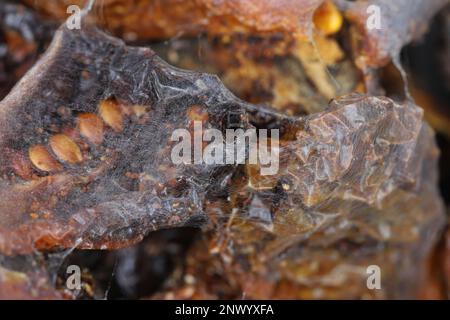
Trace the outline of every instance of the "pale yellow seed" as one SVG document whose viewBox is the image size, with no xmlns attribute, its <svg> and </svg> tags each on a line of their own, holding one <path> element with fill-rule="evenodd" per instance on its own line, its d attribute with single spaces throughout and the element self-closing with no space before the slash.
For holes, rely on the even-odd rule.
<svg viewBox="0 0 450 320">
<path fill-rule="evenodd" d="M 50 154 L 45 146 L 41 145 L 36 145 L 29 148 L 29 157 L 31 162 L 34 166 L 40 170 L 48 172 L 52 172 L 61 170 L 61 166 Z"/>
<path fill-rule="evenodd" d="M 104 126 L 103 122 L 97 115 L 90 113 L 83 113 L 78 116 L 78 125 L 80 132 L 80 134 L 84 137 L 90 142 L 97 145 L 101 144 L 103 140 L 104 136 Z"/>
<path fill-rule="evenodd" d="M 68 163 L 73 164 L 81 163 L 83 159 L 81 151 L 78 145 L 70 138 L 66 135 L 62 134 L 58 134 L 50 137 L 50 146 L 55 155 L 61 160 Z"/>
<path fill-rule="evenodd" d="M 119 132 L 123 131 L 123 116 L 122 111 L 119 105 L 115 101 L 111 100 L 105 100 L 100 103 L 99 108 L 99 112 L 101 117 L 106 124 L 111 127 L 114 131 Z"/>
<path fill-rule="evenodd" d="M 139 118 L 141 117 L 147 113 L 147 109 L 146 106 L 140 105 L 134 105 L 132 108 L 134 115 Z"/>
<path fill-rule="evenodd" d="M 322 34 L 327 35 L 332 35 L 340 31 L 343 25 L 344 20 L 342 14 L 334 4 L 330 1 L 326 1 L 318 8 L 314 14 L 314 22 L 315 26 Z"/>
</svg>

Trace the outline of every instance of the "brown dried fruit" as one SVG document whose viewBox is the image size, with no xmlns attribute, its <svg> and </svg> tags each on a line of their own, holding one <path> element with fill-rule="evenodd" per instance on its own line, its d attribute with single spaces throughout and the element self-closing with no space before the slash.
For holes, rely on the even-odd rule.
<svg viewBox="0 0 450 320">
<path fill-rule="evenodd" d="M 100 102 L 99 107 L 99 111 L 100 115 L 105 123 L 118 133 L 123 131 L 123 124 L 124 120 L 122 111 L 118 103 L 114 100 L 111 99 Z"/>
<path fill-rule="evenodd" d="M 58 26 L 44 21 L 37 12 L 20 4 L 9 1 L 2 1 L 0 7 L 0 71 L 0 100 L 4 97 L 21 77 L 31 68 L 48 43 L 51 41 L 52 35 Z"/>
<path fill-rule="evenodd" d="M 59 171 L 62 167 L 50 154 L 45 146 L 41 145 L 36 145 L 29 148 L 29 156 L 30 160 L 34 166 L 40 170 L 48 172 L 52 172 Z"/>
<path fill-rule="evenodd" d="M 6 152 L 10 153 L 10 164 L 13 171 L 16 175 L 25 180 L 28 180 L 32 178 L 33 170 L 31 164 L 31 163 L 27 157 L 23 154 L 16 151 L 9 151 L 9 150 Z"/>
<path fill-rule="evenodd" d="M 44 269 L 39 268 L 39 270 L 25 273 L 7 269 L 0 265 L 0 300 L 33 300 L 37 299 L 42 300 L 50 300 L 73 299 L 73 297 L 67 292 L 60 292 L 54 288 L 48 275 Z"/>
<path fill-rule="evenodd" d="M 357 62 L 362 68 L 367 67 L 380 67 L 386 65 L 393 57 L 397 58 L 403 46 L 415 40 L 417 40 L 426 32 L 428 24 L 435 14 L 449 2 L 448 0 L 398 0 L 394 1 L 390 0 L 353 1 L 341 0 L 334 0 L 345 12 L 346 16 L 356 28 L 353 29 L 354 35 L 355 49 L 359 55 Z M 377 18 L 381 18 L 379 27 L 373 23 Z M 379 11 L 369 10 L 369 8 L 379 8 Z M 379 14 L 382 16 L 375 16 Z"/>
<path fill-rule="evenodd" d="M 95 6 L 101 6 L 102 14 L 107 19 L 100 19 L 94 14 L 89 18 L 103 25 L 111 31 L 130 40 L 143 39 L 160 39 L 184 35 L 193 35 L 205 32 L 213 36 L 238 34 L 256 35 L 281 33 L 287 38 L 310 38 L 314 24 L 312 19 L 315 13 L 315 26 L 325 34 L 334 34 L 342 27 L 342 17 L 336 9 L 335 4 L 341 9 L 356 28 L 358 45 L 356 49 L 360 52 L 360 57 L 366 65 L 377 67 L 386 63 L 392 55 L 396 55 L 405 44 L 417 39 L 424 33 L 428 22 L 436 12 L 446 4 L 449 0 L 372 0 L 368 1 L 328 0 L 324 5 L 324 0 L 237 0 L 233 1 L 219 0 L 168 0 L 164 1 L 144 0 L 139 1 L 139 10 L 136 9 L 136 4 L 127 0 L 106 1 L 96 2 Z M 71 4 L 86 5 L 86 0 L 54 0 L 42 1 L 24 0 L 31 6 L 48 15 L 62 19 L 67 19 L 66 7 Z M 367 22 L 371 12 L 366 9 L 373 4 L 381 8 L 383 26 L 378 30 L 367 30 Z"/>
<path fill-rule="evenodd" d="M 158 39 L 177 36 L 180 34 L 187 35 L 197 34 L 205 31 L 212 35 L 237 33 L 274 33 L 278 32 L 291 33 L 301 36 L 309 35 L 312 25 L 312 15 L 316 9 L 324 0 L 236 0 L 232 1 L 222 0 L 167 0 L 163 1 L 149 0 L 140 0 L 137 6 L 136 1 L 122 0 L 95 2 L 95 9 L 101 7 L 102 13 L 101 17 L 106 17 L 106 19 L 97 19 L 100 17 L 93 14 L 90 18 L 97 23 L 101 24 L 117 35 L 122 35 L 130 40 L 143 39 Z M 86 0 L 51 0 L 41 1 L 25 0 L 28 4 L 48 15 L 62 19 L 67 19 L 66 10 L 68 6 L 74 4 L 82 6 L 86 4 Z"/>
<path fill-rule="evenodd" d="M 334 38 L 324 36 L 317 33 L 314 37 L 315 45 L 309 41 L 286 41 L 281 38 L 276 40 L 264 35 L 250 38 L 236 35 L 220 42 L 216 38 L 186 39 L 171 40 L 167 51 L 167 44 L 153 44 L 152 48 L 157 54 L 177 67 L 216 74 L 233 93 L 240 98 L 250 103 L 269 105 L 286 114 L 293 115 L 301 115 L 323 111 L 323 109 L 331 98 L 344 95 L 353 92 L 361 77 L 359 71 Z M 198 54 L 198 46 L 202 47 L 202 55 Z"/>
<path fill-rule="evenodd" d="M 414 292 L 414 282 L 406 282 L 395 270 L 400 262 L 402 271 L 414 279 L 423 272 L 423 262 L 443 225 L 444 211 L 436 186 L 436 169 L 437 151 L 431 130 L 423 121 L 421 110 L 412 103 L 400 104 L 386 98 L 355 95 L 337 99 L 324 111 L 305 117 L 289 117 L 272 109 L 246 103 L 234 97 L 214 76 L 172 68 L 148 49 L 128 47 L 93 28 L 84 28 L 78 32 L 63 29 L 56 36 L 54 44 L 40 62 L 0 105 L 1 119 L 5 125 L 0 127 L 0 148 L 21 148 L 21 142 L 36 132 L 35 123 L 47 122 L 60 104 L 81 106 L 81 112 L 92 112 L 105 92 L 129 105 L 151 105 L 153 110 L 151 120 L 142 124 L 132 123 L 122 135 L 105 135 L 105 147 L 83 167 L 25 184 L 4 180 L 0 186 L 0 252 L 11 255 L 58 248 L 113 249 L 136 243 L 152 230 L 185 226 L 205 226 L 206 220 L 215 227 L 215 251 L 219 261 L 210 259 L 211 269 L 225 272 L 203 272 L 204 276 L 223 274 L 251 298 L 287 296 L 286 291 L 293 297 L 313 297 L 321 286 L 320 297 L 366 297 L 365 273 L 346 272 L 360 269 L 370 261 L 383 264 L 390 285 L 382 292 L 371 292 L 370 296 L 388 294 L 402 297 L 404 286 Z M 263 183 L 257 191 L 249 181 L 249 172 L 258 183 L 257 174 L 241 165 L 205 165 L 186 163 L 175 165 L 170 157 L 171 147 L 170 138 L 175 129 L 189 126 L 188 108 L 200 104 L 209 114 L 208 125 L 223 133 L 237 121 L 241 128 L 276 128 L 280 130 L 280 170 L 272 176 L 273 185 Z M 49 91 L 42 90 L 62 68 L 60 61 L 64 61 L 64 70 L 76 69 L 86 60 L 92 69 L 92 85 L 81 88 L 81 77 L 64 77 L 64 87 L 51 86 Z M 128 172 L 138 173 L 136 183 L 122 183 Z M 30 218 L 29 213 L 52 212 L 46 217 Z M 32 110 L 34 123 L 21 116 Z M 332 273 L 344 267 L 343 278 Z M 193 281 L 188 277 L 190 294 Z M 37 88 L 31 92 L 25 90 L 30 87 Z"/>
<path fill-rule="evenodd" d="M 92 143 L 98 145 L 102 143 L 104 136 L 104 126 L 103 122 L 97 115 L 90 113 L 83 113 L 78 116 L 78 124 L 81 135 L 88 139 Z"/>
<path fill-rule="evenodd" d="M 63 161 L 71 164 L 75 164 L 79 163 L 83 161 L 83 157 L 80 149 L 78 145 L 70 138 L 64 134 L 58 134 L 51 137 L 49 141 L 50 146 L 52 150 L 59 159 Z"/>
</svg>

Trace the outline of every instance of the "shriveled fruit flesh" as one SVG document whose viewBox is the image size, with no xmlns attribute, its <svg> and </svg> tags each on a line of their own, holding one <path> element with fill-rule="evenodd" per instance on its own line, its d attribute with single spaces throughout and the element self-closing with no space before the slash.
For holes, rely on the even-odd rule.
<svg viewBox="0 0 450 320">
<path fill-rule="evenodd" d="M 51 278 L 46 269 L 42 264 L 37 263 L 37 260 L 30 256 L 26 257 L 9 258 L 0 255 L 0 300 L 33 300 L 37 299 L 44 300 L 51 300 L 72 299 L 74 298 L 70 292 L 62 290 L 57 290 L 52 282 Z"/>
<path fill-rule="evenodd" d="M 175 66 L 217 74 L 228 88 L 240 98 L 252 103 L 261 103 L 268 104 L 285 113 L 292 115 L 308 114 L 321 111 L 331 98 L 345 94 L 360 88 L 360 76 L 352 61 L 351 53 L 344 50 L 337 40 L 330 36 L 330 32 L 321 32 L 323 28 L 331 28 L 326 22 L 336 15 L 342 20 L 342 16 L 334 6 L 330 14 L 330 2 L 325 2 L 315 14 L 315 32 L 307 39 L 296 38 L 286 33 L 269 33 L 259 32 L 243 34 L 239 32 L 213 34 L 208 37 L 186 37 L 169 41 L 171 48 L 166 49 L 163 41 L 151 47 Z M 7 73 L 9 84 L 4 89 L 4 95 L 35 62 L 37 57 L 35 54 L 29 62 L 20 64 L 21 74 L 14 77 Z M 55 29 L 54 25 L 39 20 L 29 29 L 38 31 L 45 28 L 47 39 Z M 15 8 L 17 19 L 26 15 L 37 16 L 34 12 L 16 4 L 7 4 L 11 8 Z M 54 8 L 51 2 L 34 1 L 33 5 L 42 9 L 41 6 L 50 6 L 49 10 Z M 37 46 L 41 46 L 48 42 L 41 39 L 32 43 Z M 340 22 L 335 29 L 335 34 L 344 28 Z M 137 40 L 133 38 L 130 42 L 145 43 L 146 38 Z M 89 16 L 102 16 L 94 9 Z M 67 17 L 66 9 L 62 11 L 61 17 Z M 61 6 L 63 2 L 58 1 L 54 6 Z M 81 131 L 85 126 L 87 121 L 83 121 Z M 12 65 L 7 60 L 4 65 Z"/>
<path fill-rule="evenodd" d="M 396 56 L 404 45 L 422 36 L 430 20 L 437 11 L 447 4 L 449 0 L 402 0 L 398 1 L 382 0 L 357 1 L 339 0 L 328 1 L 320 0 L 250 0 L 227 1 L 197 0 L 182 1 L 178 0 L 163 1 L 145 0 L 126 1 L 122 0 L 109 0 L 94 3 L 94 12 L 100 13 L 92 15 L 91 19 L 104 26 L 115 34 L 132 41 L 138 39 L 162 39 L 184 35 L 194 35 L 205 32 L 211 35 L 254 34 L 283 34 L 296 38 L 311 38 L 312 30 L 316 29 L 325 35 L 331 35 L 339 31 L 343 23 L 343 18 L 336 7 L 345 12 L 347 17 L 355 27 L 355 40 L 357 50 L 360 54 L 359 63 L 373 67 L 378 67 L 386 63 L 392 56 Z M 48 15 L 64 20 L 68 17 L 67 9 L 69 5 L 87 6 L 88 0 L 53 0 L 43 1 L 23 0 L 27 4 Z"/>
<path fill-rule="evenodd" d="M 0 5 L 0 100 L 4 97 L 14 85 L 32 66 L 38 58 L 39 54 L 43 52 L 47 44 L 51 42 L 52 33 L 58 26 L 49 22 L 44 22 L 36 13 L 22 5 L 7 2 Z"/>
<path fill-rule="evenodd" d="M 143 39 L 161 39 L 183 35 L 195 35 L 205 31 L 211 35 L 241 33 L 292 33 L 302 37 L 307 37 L 312 29 L 312 22 L 314 11 L 322 4 L 323 0 L 303 0 L 299 1 L 287 0 L 240 0 L 234 1 L 218 0 L 170 0 L 166 1 L 146 0 L 105 0 L 107 1 L 95 1 L 93 10 L 102 14 L 91 16 L 95 22 L 104 26 L 110 31 L 128 40 Z M 24 0 L 24 2 L 46 14 L 64 21 L 68 17 L 67 8 L 71 5 L 82 7 L 88 4 L 88 0 L 52 0 L 42 1 Z"/>
<path fill-rule="evenodd" d="M 185 256 L 188 248 L 201 234 L 200 230 L 193 228 L 179 228 L 153 232 L 141 242 L 133 246 L 118 250 L 75 250 L 66 256 L 58 271 L 57 288 L 62 292 L 66 287 L 66 283 L 70 275 L 66 271 L 69 266 L 74 265 L 79 266 L 83 270 L 84 290 L 76 293 L 76 298 L 111 299 L 134 299 L 148 296 L 157 292 L 169 276 L 183 273 Z"/>
<path fill-rule="evenodd" d="M 358 55 L 357 62 L 362 68 L 372 67 L 377 68 L 386 65 L 393 57 L 398 58 L 401 50 L 405 45 L 420 38 L 425 33 L 431 20 L 435 14 L 447 4 L 449 4 L 449 0 L 430 0 L 426 1 L 418 0 L 399 0 L 395 1 L 385 0 L 357 1 L 335 0 L 339 7 L 345 11 L 346 16 L 355 26 L 353 38 L 354 37 L 355 48 Z"/>
<path fill-rule="evenodd" d="M 185 68 L 212 72 L 220 76 L 228 88 L 239 97 L 253 103 L 263 103 L 271 105 L 287 113 L 296 115 L 321 111 L 331 98 L 351 92 L 358 85 L 359 75 L 355 72 L 350 53 L 345 52 L 333 37 L 343 30 L 343 15 L 331 1 L 312 0 L 292 1 L 215 1 L 214 5 L 209 0 L 201 1 L 140 1 L 138 11 L 135 1 L 96 2 L 88 17 L 103 27 L 119 35 L 130 43 L 142 44 L 151 39 L 171 39 L 170 43 L 180 50 L 171 50 L 171 64 Z M 86 6 L 87 0 L 76 3 L 61 1 L 29 1 L 30 5 L 42 12 L 57 16 L 61 19 L 67 18 L 66 8 L 70 5 Z M 196 36 L 207 34 L 196 47 Z M 148 19 L 141 16 L 153 16 Z M 167 42 L 160 42 L 161 47 Z M 179 47 L 184 41 L 184 48 Z"/>
<path fill-rule="evenodd" d="M 193 130 L 193 122 L 197 120 L 205 126 L 225 130 L 231 118 L 244 128 L 250 127 L 244 108 L 254 109 L 232 96 L 213 76 L 176 70 L 162 61 L 150 49 L 125 47 L 121 41 L 110 38 L 94 29 L 86 27 L 86 31 L 74 32 L 63 28 L 57 34 L 51 48 L 31 72 L 26 75 L 11 94 L 3 100 L 0 109 L 2 162 L 0 251 L 7 254 L 27 253 L 35 249 L 67 248 L 77 244 L 83 248 L 117 248 L 140 240 L 150 230 L 194 223 L 206 219 L 202 209 L 203 198 L 210 193 L 222 194 L 235 168 L 224 166 L 174 165 L 171 160 L 171 135 L 175 129 Z M 87 115 L 97 123 L 102 122 L 102 126 L 87 124 L 81 126 Z"/>
<path fill-rule="evenodd" d="M 15 271 L 4 269 L 0 267 L 0 289 L 0 299 L 22 300 L 37 299 L 62 299 L 62 295 L 57 291 L 48 283 L 44 286 L 42 280 L 47 281 L 44 275 L 34 274 L 29 275 Z"/>
<path fill-rule="evenodd" d="M 416 242 L 416 246 L 387 244 L 371 240 L 364 241 L 362 237 L 356 243 L 347 239 L 325 247 L 306 244 L 299 245 L 268 261 L 248 263 L 246 256 L 235 259 L 229 254 L 215 254 L 208 249 L 209 241 L 198 243 L 188 252 L 187 265 L 184 273 L 167 281 L 165 287 L 149 298 L 154 299 L 312 299 L 416 299 L 420 298 L 443 299 L 440 282 L 436 283 L 435 274 L 430 282 L 427 261 L 421 260 L 424 252 Z M 368 288 L 368 271 L 381 270 L 380 290 L 373 290 Z M 421 258 L 416 257 L 414 250 L 419 248 Z M 411 277 L 419 276 L 416 282 L 411 282 Z M 411 268 L 411 263 L 419 263 L 415 268 Z M 237 255 L 243 251 L 232 251 Z M 245 255 L 250 247 L 245 247 Z M 434 286 L 430 292 L 430 285 Z"/>
<path fill-rule="evenodd" d="M 358 69 L 353 63 L 350 53 L 345 51 L 341 45 L 334 39 L 315 33 L 313 43 L 309 41 L 286 41 L 286 37 L 250 37 L 242 36 L 202 37 L 198 39 L 185 38 L 172 40 L 168 43 L 162 43 L 152 44 L 152 49 L 167 61 L 175 66 L 186 69 L 195 70 L 216 74 L 222 81 L 235 95 L 244 100 L 256 104 L 264 104 L 269 105 L 283 113 L 296 116 L 323 111 L 330 99 L 361 89 L 362 78 Z"/>
<path fill-rule="evenodd" d="M 240 285 L 240 280 L 233 276 L 227 274 L 224 263 L 217 255 L 210 252 L 209 244 L 212 234 L 206 233 L 187 251 L 186 260 L 181 273 L 175 273 L 167 279 L 163 286 L 155 293 L 144 298 L 150 299 L 167 300 L 171 300 L 188 299 L 192 300 L 213 299 L 245 299 L 245 296 Z"/>
<path fill-rule="evenodd" d="M 61 27 L 45 56 L 0 104 L 0 198 L 0 252 L 9 256 L 63 248 L 100 249 L 116 249 L 139 242 L 150 231 L 187 226 L 207 227 L 213 234 L 210 254 L 214 254 L 227 264 L 226 275 L 251 297 L 284 296 L 273 289 L 286 281 L 301 298 L 302 272 L 295 269 L 306 256 L 317 257 L 322 250 L 331 253 L 322 257 L 326 275 L 336 267 L 350 265 L 359 270 L 369 262 L 385 267 L 389 279 L 394 279 L 394 285 L 385 287 L 385 296 L 405 296 L 401 290 L 403 278 L 393 269 L 399 261 L 413 261 L 403 268 L 404 274 L 419 280 L 424 274 L 423 263 L 445 221 L 443 207 L 436 186 L 436 158 L 438 154 L 431 130 L 423 121 L 422 111 L 412 103 L 398 104 L 387 98 L 353 95 L 335 99 L 325 111 L 301 118 L 290 117 L 271 109 L 245 103 L 231 94 L 215 76 L 172 68 L 149 49 L 125 46 L 123 42 L 85 25 L 79 32 Z M 171 158 L 173 131 L 180 128 L 195 134 L 195 121 L 205 128 L 214 128 L 223 133 L 232 128 L 250 129 L 255 128 L 280 129 L 279 168 L 271 175 L 261 176 L 261 166 L 248 164 L 236 165 L 174 163 Z M 348 295 L 365 298 L 359 272 L 357 277 L 350 277 L 353 288 Z M 270 286 L 269 290 L 253 289 L 245 279 Z M 324 292 L 323 297 L 348 296 L 337 287 L 336 291 Z"/>
<path fill-rule="evenodd" d="M 165 291 L 157 294 L 154 298 L 223 298 L 227 297 L 257 299 L 289 298 L 300 299 L 336 299 L 375 298 L 404 299 L 418 298 L 428 284 L 429 257 L 445 223 L 444 209 L 437 190 L 436 145 L 424 142 L 432 140 L 431 130 L 422 123 L 420 110 L 412 105 L 396 105 L 392 101 L 380 98 L 351 98 L 333 103 L 330 110 L 307 118 L 292 143 L 296 151 L 287 155 L 290 145 L 281 151 L 280 158 L 286 161 L 275 179 L 266 181 L 250 174 L 246 185 L 232 197 L 234 213 L 218 227 L 219 231 L 192 249 L 188 256 L 186 273 L 178 279 L 169 281 Z M 379 267 L 383 272 L 381 290 L 370 290 L 367 285 L 367 271 L 370 266 Z M 207 211 L 216 212 L 218 205 L 207 206 Z M 278 185 L 272 189 L 266 187 L 271 181 Z M 399 156 L 402 148 L 410 157 Z M 344 142 L 345 138 L 351 141 L 351 147 Z M 409 164 L 397 162 L 402 158 Z"/>
</svg>

